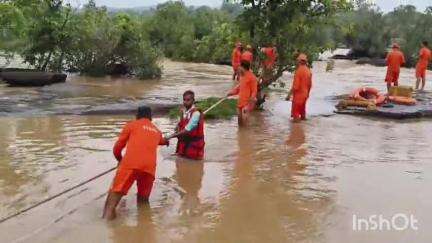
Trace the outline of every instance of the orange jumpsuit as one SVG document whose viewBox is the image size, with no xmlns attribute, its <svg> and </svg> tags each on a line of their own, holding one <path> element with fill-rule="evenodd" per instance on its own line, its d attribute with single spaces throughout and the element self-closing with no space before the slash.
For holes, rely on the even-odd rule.
<svg viewBox="0 0 432 243">
<path fill-rule="evenodd" d="M 253 61 L 253 53 L 249 51 L 246 51 L 242 54 L 241 59 L 242 61 L 246 61 L 250 63 L 251 65 Z"/>
<path fill-rule="evenodd" d="M 387 67 L 387 72 L 385 80 L 386 83 L 391 84 L 393 83 L 396 86 L 398 86 L 399 75 L 400 73 L 400 68 L 405 62 L 404 54 L 399 50 L 393 50 L 388 54 L 386 59 L 388 68 Z"/>
<path fill-rule="evenodd" d="M 263 49 L 263 53 L 265 54 L 266 58 L 263 62 L 263 64 L 264 68 L 272 70 L 276 61 L 276 52 L 275 48 L 271 47 L 266 47 L 264 48 Z"/>
<path fill-rule="evenodd" d="M 431 52 L 427 47 L 423 47 L 420 51 L 419 58 L 419 60 L 416 66 L 416 77 L 419 78 L 425 79 L 426 75 L 426 71 L 430 61 L 432 57 Z"/>
<path fill-rule="evenodd" d="M 295 73 L 293 82 L 292 87 L 293 97 L 292 104 L 291 117 L 297 119 L 301 118 L 302 119 L 306 118 L 306 105 L 312 85 L 312 74 L 308 66 L 304 64 L 300 64 Z"/>
<path fill-rule="evenodd" d="M 238 104 L 237 106 L 240 112 L 244 110 L 249 111 L 253 110 L 255 104 L 250 103 L 251 98 L 256 97 L 257 95 L 258 86 L 258 82 L 256 76 L 250 70 L 245 72 L 245 74 L 240 77 L 240 84 L 235 87 L 229 94 L 232 95 L 239 95 Z"/>
<path fill-rule="evenodd" d="M 241 63 L 242 54 L 239 48 L 238 47 L 234 48 L 234 49 L 232 53 L 232 65 L 234 72 L 238 72 L 237 71 Z"/>
<path fill-rule="evenodd" d="M 166 143 L 159 129 L 148 119 L 140 119 L 128 123 L 124 127 L 113 149 L 114 156 L 120 163 L 110 191 L 126 195 L 133 183 L 137 180 L 138 195 L 147 198 L 150 196 L 155 176 L 157 155 L 157 147 Z M 127 145 L 127 148 L 124 157 L 122 157 L 122 151 Z"/>
</svg>

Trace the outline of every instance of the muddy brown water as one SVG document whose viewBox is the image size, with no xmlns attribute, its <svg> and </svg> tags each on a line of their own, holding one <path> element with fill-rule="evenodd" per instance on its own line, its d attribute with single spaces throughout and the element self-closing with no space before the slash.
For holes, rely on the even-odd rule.
<svg viewBox="0 0 432 243">
<path fill-rule="evenodd" d="M 122 202 L 118 211 L 119 218 L 109 223 L 100 218 L 105 193 L 113 177 L 112 173 L 0 225 L 1 242 L 409 242 L 431 242 L 432 234 L 428 229 L 432 222 L 432 198 L 429 193 L 432 183 L 432 125 L 430 120 L 397 121 L 373 119 L 333 114 L 334 97 L 362 85 L 369 85 L 383 90 L 385 69 L 369 66 L 358 66 L 349 61 L 337 61 L 333 72 L 325 73 L 325 63 L 316 63 L 314 67 L 314 85 L 309 107 L 309 120 L 300 124 L 289 123 L 290 103 L 283 100 L 286 88 L 277 87 L 272 90 L 264 111 L 254 113 L 248 128 L 238 130 L 235 120 L 209 122 L 206 127 L 206 159 L 199 163 L 173 157 L 174 146 L 160 148 L 156 181 L 148 207 L 137 208 L 134 198 L 135 187 Z M 89 78 L 71 75 L 66 83 L 36 89 L 0 87 L 2 113 L 0 119 L 0 216 L 4 217 L 115 166 L 111 148 L 122 125 L 133 117 L 126 111 L 136 108 L 136 98 L 140 103 L 174 105 L 180 102 L 181 94 L 186 89 L 195 89 L 199 98 L 223 95 L 232 85 L 229 66 L 165 62 L 165 76 L 159 81 L 142 81 L 119 78 Z M 353 215 L 363 219 L 376 214 L 389 219 L 399 213 L 413 215 L 418 221 L 418 230 L 353 231 Z M 160 115 L 154 121 L 165 132 L 172 131 L 175 122 Z M 402 70 L 402 83 L 412 82 L 413 70 Z M 99 115 L 82 115 L 83 111 L 99 108 Z M 293 75 L 287 74 L 282 79 L 288 87 Z"/>
</svg>

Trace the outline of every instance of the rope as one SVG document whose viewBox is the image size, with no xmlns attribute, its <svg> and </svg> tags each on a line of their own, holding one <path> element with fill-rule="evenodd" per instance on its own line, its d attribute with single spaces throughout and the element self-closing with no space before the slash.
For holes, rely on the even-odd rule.
<svg viewBox="0 0 432 243">
<path fill-rule="evenodd" d="M 205 111 L 203 113 L 204 115 L 216 107 L 228 98 L 226 97 L 225 97 L 221 99 L 220 100 L 210 107 Z"/>
<path fill-rule="evenodd" d="M 49 228 L 54 224 L 59 222 L 67 216 L 72 214 L 77 211 L 77 210 L 83 206 L 88 204 L 93 201 L 99 199 L 107 194 L 107 192 L 105 192 L 92 200 L 86 203 L 80 205 L 70 210 L 44 225 L 34 230 L 30 233 L 12 241 L 12 243 L 17 243 L 27 241 L 33 236 L 40 233 Z"/>
<path fill-rule="evenodd" d="M 62 195 L 86 184 L 109 173 L 115 170 L 118 167 L 114 167 L 89 179 L 78 184 L 52 196 L 33 205 L 17 212 L 14 214 L 8 216 L 0 220 L 0 224 L 4 222 L 20 215 L 43 204 L 48 202 Z"/>
<path fill-rule="evenodd" d="M 4 218 L 0 219 L 0 224 L 5 222 L 24 213 L 37 207 L 48 202 L 65 194 L 92 181 L 97 179 L 115 170 L 118 167 L 114 167 L 93 177 L 76 185 L 56 194 L 41 201 L 24 209 L 19 211 Z M 204 110 L 204 114 L 208 113 L 209 111 L 213 109 L 225 100 L 227 99 L 226 97 L 221 99 L 205 111 Z M 183 194 L 184 196 L 185 192 L 183 189 L 175 187 L 174 189 L 182 195 Z M 137 101 L 134 97 L 130 97 L 135 101 Z"/>
</svg>

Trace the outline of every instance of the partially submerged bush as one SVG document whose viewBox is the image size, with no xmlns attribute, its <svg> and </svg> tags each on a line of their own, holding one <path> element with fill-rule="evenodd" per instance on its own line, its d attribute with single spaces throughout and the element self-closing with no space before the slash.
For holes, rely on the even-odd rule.
<svg viewBox="0 0 432 243">
<path fill-rule="evenodd" d="M 237 100 L 233 99 L 227 99 L 206 114 L 205 117 L 207 119 L 229 119 L 237 114 Z M 201 110 L 203 112 L 209 108 L 220 100 L 220 98 L 215 97 L 211 97 L 197 102 L 196 103 L 197 108 Z M 169 111 L 169 117 L 172 118 L 176 118 L 180 117 L 181 114 L 179 108 L 174 108 Z"/>
</svg>

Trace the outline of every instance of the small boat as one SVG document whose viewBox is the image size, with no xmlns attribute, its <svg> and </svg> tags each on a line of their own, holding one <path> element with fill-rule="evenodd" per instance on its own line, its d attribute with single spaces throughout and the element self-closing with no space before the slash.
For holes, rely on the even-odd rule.
<svg viewBox="0 0 432 243">
<path fill-rule="evenodd" d="M 1 74 L 1 78 L 7 83 L 11 86 L 39 86 L 52 85 L 50 84 L 65 82 L 67 77 L 67 74 L 35 71 L 11 71 L 13 72 L 8 71 L 4 72 L 4 70 Z"/>
</svg>

